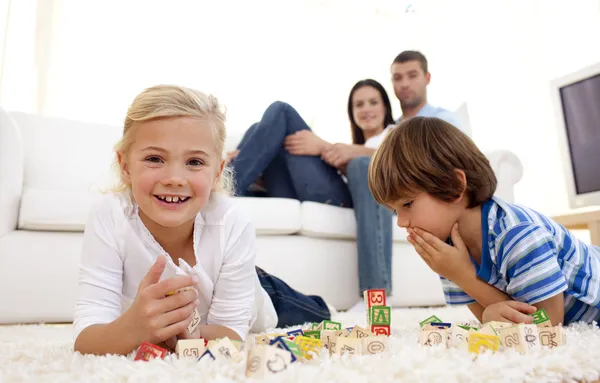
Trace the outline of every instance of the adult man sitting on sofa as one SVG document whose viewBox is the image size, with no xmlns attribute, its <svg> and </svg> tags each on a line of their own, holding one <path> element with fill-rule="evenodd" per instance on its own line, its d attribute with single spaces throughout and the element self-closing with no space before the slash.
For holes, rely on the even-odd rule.
<svg viewBox="0 0 600 383">
<path fill-rule="evenodd" d="M 361 291 L 368 289 L 385 289 L 388 295 L 392 296 L 392 212 L 387 208 L 376 203 L 372 196 L 368 187 L 368 168 L 371 156 L 356 157 L 348 163 L 346 175 L 353 200 L 353 204 L 357 225 L 358 266 L 359 270 L 359 286 Z M 416 116 L 438 117 L 447 121 L 461 129 L 458 119 L 453 113 L 445 109 L 431 105 L 427 101 L 427 86 L 430 82 L 431 78 L 426 57 L 418 51 L 402 51 L 394 60 L 391 66 L 391 76 L 395 94 L 400 103 L 402 115 L 395 123 Z M 360 297 L 358 302 L 350 311 L 361 311 L 365 309 L 363 301 Z M 389 132 L 389 128 L 378 136 L 380 143 Z"/>
</svg>

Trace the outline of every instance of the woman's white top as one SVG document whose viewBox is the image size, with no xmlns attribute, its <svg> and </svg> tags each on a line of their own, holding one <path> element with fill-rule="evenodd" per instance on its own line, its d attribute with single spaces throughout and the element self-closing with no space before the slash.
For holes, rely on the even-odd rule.
<svg viewBox="0 0 600 383">
<path fill-rule="evenodd" d="M 127 310 L 137 295 L 138 286 L 159 255 L 167 255 L 167 263 L 161 279 L 179 275 L 197 275 L 200 280 L 196 287 L 199 294 L 201 324 L 217 324 L 229 327 L 245 339 L 248 331 L 259 332 L 276 327 L 278 318 L 270 298 L 261 286 L 255 268 L 255 228 L 228 197 L 214 193 L 207 204 L 195 218 L 193 233 L 193 246 L 197 264 L 192 268 L 182 258 L 177 266 L 156 241 L 139 217 L 137 204 L 132 200 L 129 192 L 107 195 L 92 211 L 85 228 L 79 278 L 79 288 L 74 317 L 75 338 L 84 329 L 93 324 L 111 323 Z"/>
<path fill-rule="evenodd" d="M 377 149 L 381 144 L 387 135 L 395 126 L 394 124 L 390 124 L 383 130 L 377 135 L 371 137 L 365 141 L 364 146 L 368 148 L 375 149 Z"/>
</svg>

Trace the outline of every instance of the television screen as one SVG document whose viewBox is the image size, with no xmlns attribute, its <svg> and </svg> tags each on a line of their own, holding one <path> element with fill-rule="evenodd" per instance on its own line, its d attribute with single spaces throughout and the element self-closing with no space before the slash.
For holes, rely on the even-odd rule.
<svg viewBox="0 0 600 383">
<path fill-rule="evenodd" d="M 564 118 L 576 190 L 576 194 L 581 194 L 600 191 L 600 74 L 572 84 L 560 88 L 560 96 L 563 108 Z"/>
</svg>

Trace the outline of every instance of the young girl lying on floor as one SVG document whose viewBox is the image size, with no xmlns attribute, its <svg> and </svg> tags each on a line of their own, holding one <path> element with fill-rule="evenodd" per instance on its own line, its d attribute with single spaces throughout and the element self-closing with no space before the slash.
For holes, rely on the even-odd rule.
<svg viewBox="0 0 600 383">
<path fill-rule="evenodd" d="M 493 320 L 532 324 L 533 318 L 528 315 L 539 309 L 545 309 L 553 325 L 583 321 L 589 323 L 600 320 L 600 248 L 583 243 L 562 226 L 534 210 L 506 202 L 494 196 L 497 181 L 487 159 L 467 136 L 449 123 L 436 118 L 416 117 L 402 123 L 389 134 L 375 155 L 369 170 L 369 184 L 375 199 L 397 211 L 397 225 L 408 230 L 410 242 L 430 268 L 441 276 L 446 300 L 448 304 L 466 304 L 478 319 L 484 323 Z"/>
<path fill-rule="evenodd" d="M 75 310 L 75 351 L 96 354 L 128 354 L 145 341 L 173 348 L 177 339 L 201 337 L 208 340 L 222 337 L 243 340 L 251 329 L 257 331 L 331 319 L 329 309 L 320 297 L 303 295 L 255 266 L 255 229 L 225 193 L 229 179 L 222 157 L 225 135 L 225 118 L 216 99 L 194 90 L 175 86 L 155 86 L 144 91 L 136 97 L 127 113 L 122 139 L 116 149 L 122 188 L 104 198 L 92 211 L 85 229 L 79 280 L 79 296 Z M 202 323 L 190 335 L 187 328 L 197 307 Z M 173 296 L 167 293 L 186 288 Z"/>
</svg>

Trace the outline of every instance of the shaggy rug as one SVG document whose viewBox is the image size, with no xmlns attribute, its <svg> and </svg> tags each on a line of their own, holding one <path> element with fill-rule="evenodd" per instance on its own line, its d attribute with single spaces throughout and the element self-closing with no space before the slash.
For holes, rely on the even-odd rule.
<svg viewBox="0 0 600 383">
<path fill-rule="evenodd" d="M 379 383 L 391 381 L 416 382 L 551 382 L 592 381 L 600 378 L 600 329 L 594 325 L 575 324 L 567 328 L 567 344 L 554 349 L 544 349 L 523 355 L 510 350 L 476 356 L 459 349 L 429 348 L 418 345 L 419 321 L 433 314 L 448 322 L 469 321 L 474 318 L 466 308 L 439 307 L 423 309 L 396 309 L 392 311 L 392 334 L 389 340 L 389 353 L 384 355 L 344 357 L 326 355 L 305 363 L 294 363 L 284 372 L 270 377 L 265 381 L 292 382 L 370 382 Z M 17 326 L 0 326 L 0 382 L 70 382 L 74 381 L 97 382 L 229 382 L 258 381 L 245 377 L 245 361 L 238 364 L 212 361 L 206 358 L 199 362 L 170 355 L 164 359 L 147 362 L 133 362 L 132 357 L 106 356 L 84 356 L 73 352 L 72 331 L 70 325 L 21 325 Z M 365 315 L 361 313 L 339 313 L 333 318 L 347 327 L 365 324 Z"/>
</svg>

